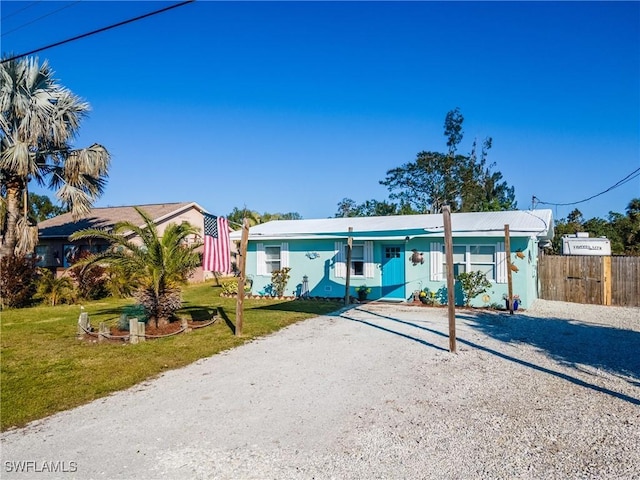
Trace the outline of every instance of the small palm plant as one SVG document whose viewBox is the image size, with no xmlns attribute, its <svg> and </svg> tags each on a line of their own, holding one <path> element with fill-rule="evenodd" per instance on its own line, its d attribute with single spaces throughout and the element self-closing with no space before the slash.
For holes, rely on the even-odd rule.
<svg viewBox="0 0 640 480">
<path fill-rule="evenodd" d="M 187 222 L 167 225 L 161 237 L 152 218 L 140 208 L 134 207 L 144 221 L 144 227 L 127 221 L 117 223 L 111 231 L 96 229 L 87 229 L 76 232 L 69 238 L 73 240 L 95 238 L 106 240 L 111 243 L 111 248 L 77 263 L 110 264 L 136 274 L 132 277 L 136 282 L 134 297 L 145 307 L 149 320 L 160 326 L 168 324 L 172 316 L 182 305 L 180 285 L 185 284 L 189 276 L 201 261 L 197 250 L 203 243 L 197 242 L 189 244 L 187 240 L 189 236 L 199 234 L 200 230 Z M 142 240 L 141 244 L 131 240 L 134 236 Z"/>
<path fill-rule="evenodd" d="M 75 285 L 71 278 L 66 276 L 56 277 L 50 270 L 42 270 L 41 276 L 37 283 L 37 292 L 47 304 L 54 306 L 61 303 L 71 303 L 75 299 L 76 293 Z"/>
</svg>

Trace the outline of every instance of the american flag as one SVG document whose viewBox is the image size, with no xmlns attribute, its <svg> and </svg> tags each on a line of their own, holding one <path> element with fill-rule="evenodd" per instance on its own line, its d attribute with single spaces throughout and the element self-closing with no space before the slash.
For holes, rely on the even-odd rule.
<svg viewBox="0 0 640 480">
<path fill-rule="evenodd" d="M 208 271 L 224 273 L 228 273 L 231 271 L 230 252 L 230 243 L 228 223 L 227 219 L 223 217 L 217 217 L 204 212 L 204 242 L 203 265 L 203 270 Z"/>
</svg>

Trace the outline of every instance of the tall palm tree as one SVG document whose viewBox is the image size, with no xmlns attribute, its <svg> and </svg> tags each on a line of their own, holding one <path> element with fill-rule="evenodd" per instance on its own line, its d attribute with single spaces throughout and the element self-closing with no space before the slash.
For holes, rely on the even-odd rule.
<svg viewBox="0 0 640 480">
<path fill-rule="evenodd" d="M 57 82 L 47 60 L 39 65 L 37 57 L 0 62 L 0 125 L 1 129 L 0 180 L 0 256 L 31 252 L 37 242 L 37 227 L 28 222 L 28 185 L 32 180 L 55 191 L 58 198 L 76 219 L 89 212 L 93 203 L 103 193 L 111 155 L 99 143 L 83 149 L 72 149 L 70 142 L 77 135 L 80 123 L 90 109 L 89 105 Z"/>
<path fill-rule="evenodd" d="M 112 230 L 88 229 L 78 231 L 69 237 L 72 241 L 80 239 L 95 238 L 106 240 L 111 243 L 111 248 L 77 263 L 82 264 L 100 263 L 116 265 L 137 273 L 137 289 L 134 295 L 145 308 L 150 320 L 154 320 L 157 326 L 168 324 L 172 315 L 181 305 L 180 285 L 186 283 L 190 274 L 201 262 L 197 249 L 202 246 L 201 242 L 187 242 L 190 236 L 200 234 L 200 230 L 187 222 L 179 224 L 168 224 L 161 237 L 152 218 L 140 208 L 134 207 L 145 223 L 141 226 L 127 221 L 117 223 Z"/>
</svg>

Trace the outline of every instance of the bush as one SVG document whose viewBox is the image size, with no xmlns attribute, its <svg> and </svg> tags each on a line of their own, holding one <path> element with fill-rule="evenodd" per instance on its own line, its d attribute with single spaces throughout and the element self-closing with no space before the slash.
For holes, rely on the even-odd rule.
<svg viewBox="0 0 640 480">
<path fill-rule="evenodd" d="M 222 283 L 221 287 L 222 289 L 222 293 L 228 295 L 236 295 L 238 292 L 238 281 L 234 280 Z M 245 293 L 249 293 L 252 287 L 251 282 L 247 281 L 246 280 L 244 288 Z"/>
<path fill-rule="evenodd" d="M 37 283 L 37 292 L 46 304 L 53 306 L 64 303 L 70 304 L 74 302 L 76 298 L 76 290 L 75 285 L 71 278 L 64 276 L 57 277 L 50 270 L 43 270 L 41 275 Z"/>
<path fill-rule="evenodd" d="M 290 267 L 284 267 L 283 269 L 272 271 L 272 282 L 273 288 L 275 295 L 279 297 L 283 296 L 287 284 L 290 277 L 289 273 L 291 269 Z"/>
<path fill-rule="evenodd" d="M 486 292 L 492 285 L 487 279 L 485 273 L 478 271 L 473 271 L 471 272 L 466 272 L 458 274 L 458 280 L 460 283 L 464 294 L 465 306 L 469 307 L 472 299 L 481 294 Z"/>
<path fill-rule="evenodd" d="M 123 307 L 123 312 L 119 319 L 118 324 L 119 329 L 124 330 L 129 330 L 129 325 L 128 321 L 133 318 L 137 318 L 139 322 L 148 322 L 148 316 L 144 306 L 140 304 L 135 304 Z M 126 325 L 126 328 L 122 328 Z"/>
<path fill-rule="evenodd" d="M 106 269 L 99 265 L 93 263 L 88 265 L 82 265 L 74 266 L 69 269 L 69 275 L 75 280 L 79 295 L 82 299 L 91 300 L 101 299 L 107 296 L 108 292 L 106 284 L 107 279 L 105 273 Z M 87 252 L 81 252 L 80 259 L 87 258 L 90 254 Z"/>
<path fill-rule="evenodd" d="M 10 255 L 1 257 L 0 264 L 0 303 L 4 306 L 16 308 L 28 306 L 31 302 L 36 292 L 37 287 L 38 271 L 36 267 L 36 258 L 31 256 L 25 256 Z"/>
<path fill-rule="evenodd" d="M 122 309 L 122 314 L 120 317 L 122 321 L 122 315 L 126 317 L 127 321 L 127 331 L 129 328 L 129 322 L 128 324 L 130 318 L 137 318 L 139 322 L 144 322 L 146 323 L 149 318 L 145 309 L 143 305 L 137 303 L 133 305 L 128 305 Z"/>
</svg>

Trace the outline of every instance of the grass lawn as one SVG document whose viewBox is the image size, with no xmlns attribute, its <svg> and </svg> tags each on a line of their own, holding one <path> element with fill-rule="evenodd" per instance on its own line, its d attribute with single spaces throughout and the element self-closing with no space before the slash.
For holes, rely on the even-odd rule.
<svg viewBox="0 0 640 480">
<path fill-rule="evenodd" d="M 220 298 L 221 288 L 209 282 L 187 286 L 183 292 L 183 308 L 176 314 L 189 320 L 204 320 L 211 317 L 217 307 L 222 317 L 215 324 L 187 333 L 137 344 L 87 342 L 76 339 L 77 323 L 80 312 L 80 305 L 40 306 L 31 308 L 0 311 L 1 356 L 0 361 L 0 429 L 6 430 L 91 401 L 158 375 L 165 370 L 177 368 L 244 343 L 256 337 L 268 334 L 298 321 L 337 310 L 342 304 L 330 301 L 244 300 L 243 335 L 237 338 L 233 331 L 236 313 L 236 298 Z M 109 299 L 83 303 L 92 325 L 96 327 L 101 322 L 116 324 L 124 306 L 132 304 L 132 299 Z"/>
</svg>

